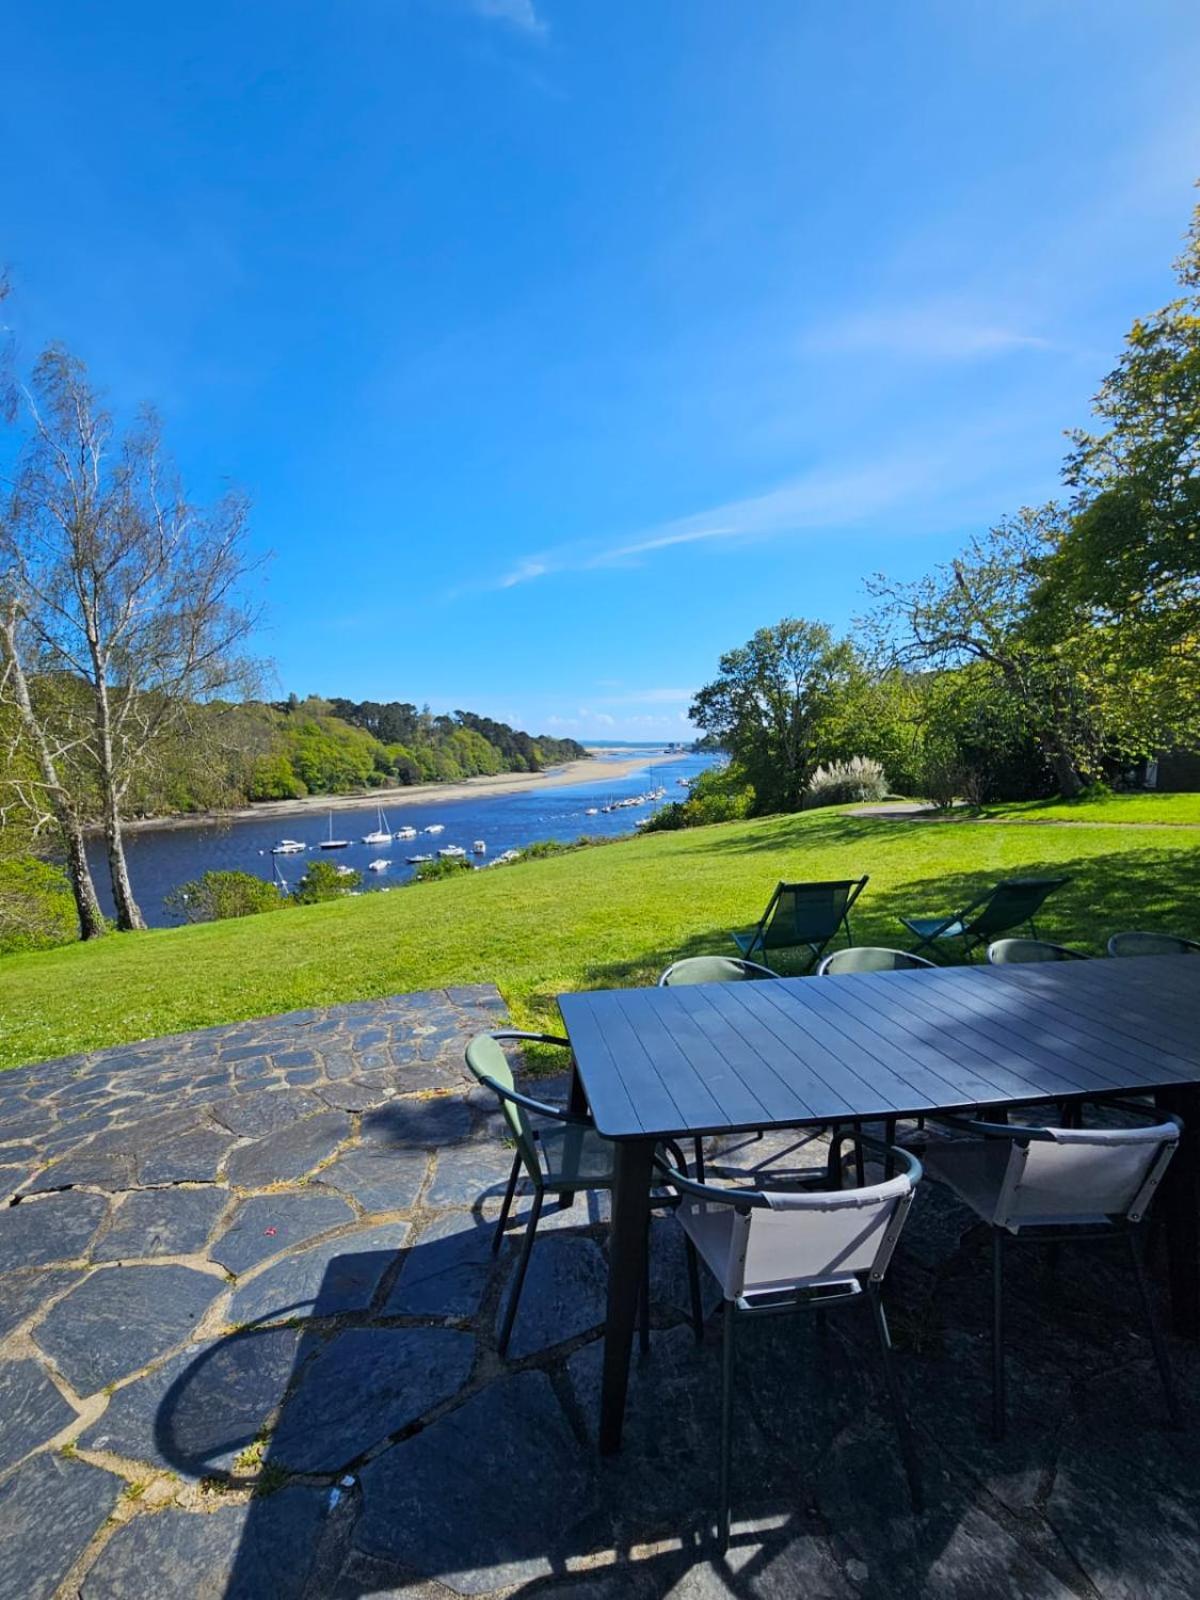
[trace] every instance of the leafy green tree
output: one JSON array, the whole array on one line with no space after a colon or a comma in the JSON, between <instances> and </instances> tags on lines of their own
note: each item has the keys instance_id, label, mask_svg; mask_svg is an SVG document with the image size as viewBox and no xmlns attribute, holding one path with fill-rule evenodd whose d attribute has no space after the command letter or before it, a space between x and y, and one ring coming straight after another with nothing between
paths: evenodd
<instances>
[{"instance_id":1,"label":"leafy green tree","mask_svg":"<svg viewBox=\"0 0 1200 1600\"><path fill-rule=\"evenodd\" d=\"M241 870L207 871L200 878L186 882L170 892L165 898L165 903L172 914L190 923L208 922L278 910L288 903L274 883Z\"/></svg>"},{"instance_id":2,"label":"leafy green tree","mask_svg":"<svg viewBox=\"0 0 1200 1600\"><path fill-rule=\"evenodd\" d=\"M330 861L318 859L309 863L304 874L292 891L291 902L295 904L312 904L337 899L358 888L361 884L361 874L353 870L346 872L340 871L338 865Z\"/></svg>"},{"instance_id":3,"label":"leafy green tree","mask_svg":"<svg viewBox=\"0 0 1200 1600\"><path fill-rule=\"evenodd\" d=\"M755 793L755 809L760 813L797 810L819 754L816 734L822 719L854 670L854 652L847 643L836 641L825 624L799 619L786 619L772 627L760 629L747 644L720 657L718 678L698 691L688 715L699 728L717 737L738 763Z\"/></svg>"},{"instance_id":4,"label":"leafy green tree","mask_svg":"<svg viewBox=\"0 0 1200 1600\"><path fill-rule=\"evenodd\" d=\"M0 859L0 954L44 949L75 940L79 932L72 887L67 875L61 868L29 855L16 855Z\"/></svg>"}]
</instances>

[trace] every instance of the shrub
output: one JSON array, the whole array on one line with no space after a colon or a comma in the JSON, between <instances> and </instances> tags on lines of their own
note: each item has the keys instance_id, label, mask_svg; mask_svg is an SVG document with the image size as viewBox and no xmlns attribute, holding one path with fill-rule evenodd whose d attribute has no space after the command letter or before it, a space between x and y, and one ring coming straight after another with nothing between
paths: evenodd
<instances>
[{"instance_id":1,"label":"shrub","mask_svg":"<svg viewBox=\"0 0 1200 1600\"><path fill-rule=\"evenodd\" d=\"M165 903L172 914L189 923L195 923L241 917L279 909L287 903L274 883L247 872L232 871L208 871L199 878L181 884L166 896Z\"/></svg>"},{"instance_id":2,"label":"shrub","mask_svg":"<svg viewBox=\"0 0 1200 1600\"><path fill-rule=\"evenodd\" d=\"M806 787L805 806L813 808L855 802L876 801L884 799L889 791L882 764L870 758L857 756L845 761L835 761L826 766L817 766Z\"/></svg>"},{"instance_id":3,"label":"shrub","mask_svg":"<svg viewBox=\"0 0 1200 1600\"><path fill-rule=\"evenodd\" d=\"M35 857L22 855L0 860L0 953L45 949L77 939L79 930L74 901L66 874L62 869Z\"/></svg>"},{"instance_id":4,"label":"shrub","mask_svg":"<svg viewBox=\"0 0 1200 1600\"><path fill-rule=\"evenodd\" d=\"M422 883L458 876L460 872L472 869L472 863L466 858L439 858L419 863L412 881Z\"/></svg>"},{"instance_id":5,"label":"shrub","mask_svg":"<svg viewBox=\"0 0 1200 1600\"><path fill-rule=\"evenodd\" d=\"M339 898L357 888L362 883L361 874L353 870L344 873L334 862L318 859L309 863L303 876L292 891L291 900L294 904L314 904Z\"/></svg>"},{"instance_id":6,"label":"shrub","mask_svg":"<svg viewBox=\"0 0 1200 1600\"><path fill-rule=\"evenodd\" d=\"M733 763L702 773L693 783L687 799L666 805L648 819L641 832L669 831L743 819L752 814L757 795L741 769Z\"/></svg>"}]
</instances>

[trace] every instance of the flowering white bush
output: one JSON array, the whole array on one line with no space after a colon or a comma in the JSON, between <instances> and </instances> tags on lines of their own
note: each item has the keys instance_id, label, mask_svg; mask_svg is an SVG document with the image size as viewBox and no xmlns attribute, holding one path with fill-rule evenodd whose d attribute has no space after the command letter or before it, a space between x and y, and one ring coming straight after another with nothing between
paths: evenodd
<instances>
[{"instance_id":1,"label":"flowering white bush","mask_svg":"<svg viewBox=\"0 0 1200 1600\"><path fill-rule=\"evenodd\" d=\"M834 762L826 766L817 766L806 787L806 806L817 807L854 802L882 800L888 794L888 785L882 765L871 758L856 756L846 761Z\"/></svg>"}]
</instances>

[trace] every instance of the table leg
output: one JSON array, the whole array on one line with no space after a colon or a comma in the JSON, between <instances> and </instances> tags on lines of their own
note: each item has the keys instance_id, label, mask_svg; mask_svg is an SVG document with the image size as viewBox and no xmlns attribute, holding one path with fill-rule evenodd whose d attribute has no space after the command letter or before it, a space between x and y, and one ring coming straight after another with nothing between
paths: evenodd
<instances>
[{"instance_id":1,"label":"table leg","mask_svg":"<svg viewBox=\"0 0 1200 1600\"><path fill-rule=\"evenodd\" d=\"M1159 1091L1155 1096L1158 1109L1174 1112L1183 1120L1184 1130L1179 1147L1164 1176L1159 1201L1163 1208L1167 1242L1172 1325L1176 1333L1194 1340L1200 1337L1200 1090L1190 1087Z\"/></svg>"},{"instance_id":2,"label":"table leg","mask_svg":"<svg viewBox=\"0 0 1200 1600\"><path fill-rule=\"evenodd\" d=\"M571 1075L568 1094L567 1109L573 1115L589 1116L589 1108L583 1082L576 1063L572 1058ZM559 1198L559 1209L567 1209L573 1205L576 1191L560 1191Z\"/></svg>"},{"instance_id":3,"label":"table leg","mask_svg":"<svg viewBox=\"0 0 1200 1600\"><path fill-rule=\"evenodd\" d=\"M630 1359L647 1236L655 1144L654 1140L618 1141L610 1241L610 1261L599 1431L600 1454L614 1454L620 1447Z\"/></svg>"}]
</instances>

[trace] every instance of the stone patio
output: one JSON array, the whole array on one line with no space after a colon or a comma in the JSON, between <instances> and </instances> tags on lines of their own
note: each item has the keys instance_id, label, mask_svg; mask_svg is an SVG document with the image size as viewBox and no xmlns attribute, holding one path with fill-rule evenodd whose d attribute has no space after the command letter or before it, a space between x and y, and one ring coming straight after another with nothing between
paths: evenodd
<instances>
[{"instance_id":1,"label":"stone patio","mask_svg":"<svg viewBox=\"0 0 1200 1600\"><path fill-rule=\"evenodd\" d=\"M1200 1451L1193 1431L1167 1432L1157 1380L1126 1273L1102 1250L1066 1252L1058 1266L1019 1252L1011 1270L1012 1439L999 1448L987 1436L987 1243L943 1191L923 1185L888 1287L898 1361L923 1456L928 1510L913 1520L882 1399L869 1325L776 1318L748 1329L740 1346L733 1540L728 1562L713 1561L707 1537L716 1490L720 1340L715 1326L698 1349L686 1324L682 1254L670 1220L653 1225L653 1350L636 1364L623 1454L601 1462L594 1449L606 1261L605 1212L595 1196L545 1217L507 1363L496 1356L495 1329L516 1247L490 1256L490 1228L511 1160L492 1104L463 1077L464 1040L505 1018L495 989L477 985L258 1021L11 1071L0 1080L0 1361L0 1599L297 1600L488 1595L567 1600L940 1596L1194 1597L1200 1590ZM1173 1345L1181 1389L1191 1396L1200 1368L1195 1350ZM750 1165L773 1152L757 1142L728 1154Z\"/></svg>"}]
</instances>

